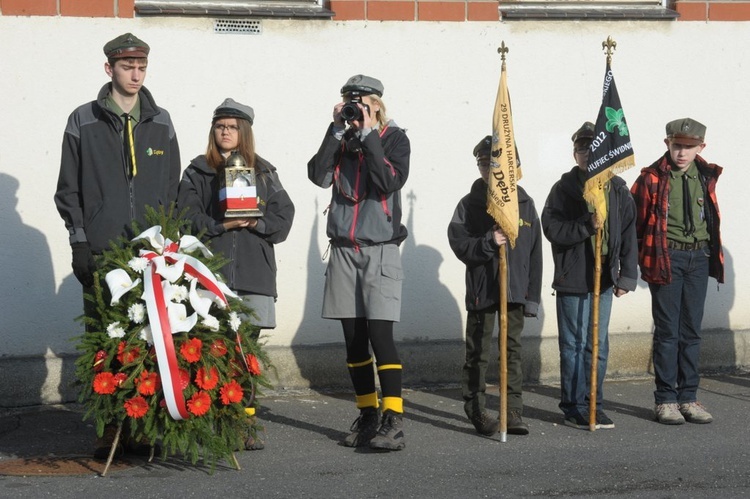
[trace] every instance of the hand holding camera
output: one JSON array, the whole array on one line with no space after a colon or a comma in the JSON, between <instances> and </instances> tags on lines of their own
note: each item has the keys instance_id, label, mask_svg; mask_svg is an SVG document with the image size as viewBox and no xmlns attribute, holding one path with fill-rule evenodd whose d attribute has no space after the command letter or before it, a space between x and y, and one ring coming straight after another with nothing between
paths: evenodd
<instances>
[{"instance_id":1,"label":"hand holding camera","mask_svg":"<svg viewBox=\"0 0 750 499\"><path fill-rule=\"evenodd\" d=\"M357 129L372 128L374 118L370 106L362 100L362 95L353 92L348 101L337 104L334 108L334 124L337 126L344 126L346 122Z\"/></svg>"}]
</instances>

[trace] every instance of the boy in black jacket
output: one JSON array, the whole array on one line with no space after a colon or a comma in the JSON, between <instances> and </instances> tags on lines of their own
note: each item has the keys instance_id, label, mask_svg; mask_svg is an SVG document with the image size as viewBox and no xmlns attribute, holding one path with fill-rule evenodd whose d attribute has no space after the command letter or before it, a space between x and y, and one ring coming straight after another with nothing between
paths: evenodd
<instances>
[{"instance_id":1,"label":"boy in black jacket","mask_svg":"<svg viewBox=\"0 0 750 499\"><path fill-rule=\"evenodd\" d=\"M600 220L583 196L590 145L594 137L594 123L586 122L572 135L573 153L576 164L553 185L542 212L542 222L544 234L551 244L554 263L554 275L552 286L555 291L561 376L561 400L559 407L563 411L566 425L580 429L589 429L588 412L591 376L593 332L592 319L595 256L594 245L595 235L598 229L603 229L601 286L599 299L596 428L613 429L616 424L602 411L603 381L606 374L608 355L608 328L613 297L620 297L636 289L637 269L637 246L635 226L635 204L624 180L617 176L612 177L605 186L607 209L607 220Z\"/></svg>"},{"instance_id":2,"label":"boy in black jacket","mask_svg":"<svg viewBox=\"0 0 750 499\"><path fill-rule=\"evenodd\" d=\"M487 184L489 172L491 137L487 135L473 150L481 176L472 186L470 193L459 202L448 228L449 243L456 256L466 264L466 303L467 315L466 338L466 358L463 369L462 388L466 413L478 433L491 436L498 430L498 421L485 411L486 374L496 316L499 310L499 289L498 268L499 250L507 241L506 236L487 212ZM507 379L508 434L528 435L528 426L523 421L521 350L520 336L524 325L524 317L536 317L540 301L542 270L541 228L533 200L518 186L519 230L515 248L508 248L508 322Z\"/></svg>"}]
</instances>

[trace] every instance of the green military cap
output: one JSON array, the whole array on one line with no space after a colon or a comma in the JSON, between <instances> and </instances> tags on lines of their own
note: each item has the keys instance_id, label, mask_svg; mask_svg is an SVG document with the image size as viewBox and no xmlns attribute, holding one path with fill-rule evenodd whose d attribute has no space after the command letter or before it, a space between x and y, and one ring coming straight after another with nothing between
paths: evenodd
<instances>
[{"instance_id":1,"label":"green military cap","mask_svg":"<svg viewBox=\"0 0 750 499\"><path fill-rule=\"evenodd\" d=\"M580 140L589 140L594 138L595 132L594 134L595 125L587 120L572 136L571 139L574 143Z\"/></svg>"},{"instance_id":2,"label":"green military cap","mask_svg":"<svg viewBox=\"0 0 750 499\"><path fill-rule=\"evenodd\" d=\"M477 158L481 156L489 156L491 151L492 137L493 136L487 135L474 147L473 152L474 157Z\"/></svg>"},{"instance_id":3,"label":"green military cap","mask_svg":"<svg viewBox=\"0 0 750 499\"><path fill-rule=\"evenodd\" d=\"M150 46L130 33L125 33L110 41L105 44L103 49L104 53L108 59L127 58L147 58L150 50Z\"/></svg>"},{"instance_id":4,"label":"green military cap","mask_svg":"<svg viewBox=\"0 0 750 499\"><path fill-rule=\"evenodd\" d=\"M699 145L704 143L706 131L706 126L690 118L684 118L671 121L666 125L666 132L667 138L681 144L692 145Z\"/></svg>"}]
</instances>

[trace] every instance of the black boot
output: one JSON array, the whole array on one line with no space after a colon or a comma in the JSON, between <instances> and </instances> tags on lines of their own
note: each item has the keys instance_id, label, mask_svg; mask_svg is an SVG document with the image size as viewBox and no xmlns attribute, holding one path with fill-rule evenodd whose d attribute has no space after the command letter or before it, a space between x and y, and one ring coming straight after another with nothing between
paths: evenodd
<instances>
[{"instance_id":1,"label":"black boot","mask_svg":"<svg viewBox=\"0 0 750 499\"><path fill-rule=\"evenodd\" d=\"M405 441L403 429L403 420L402 415L390 410L386 410L383 415L380 427L375 436L370 442L370 448L380 450L386 450L391 451L400 450L405 447Z\"/></svg>"},{"instance_id":2,"label":"black boot","mask_svg":"<svg viewBox=\"0 0 750 499\"><path fill-rule=\"evenodd\" d=\"M350 429L351 433L343 440L343 445L349 447L358 447L367 445L375 435L378 427L379 417L377 408L373 407L368 407L360 410L360 415L354 422Z\"/></svg>"}]
</instances>

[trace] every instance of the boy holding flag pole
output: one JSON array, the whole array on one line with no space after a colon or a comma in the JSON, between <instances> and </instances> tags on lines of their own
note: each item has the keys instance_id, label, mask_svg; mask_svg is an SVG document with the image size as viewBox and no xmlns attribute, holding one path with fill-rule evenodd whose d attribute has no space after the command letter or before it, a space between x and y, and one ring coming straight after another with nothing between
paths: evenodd
<instances>
[{"instance_id":1,"label":"boy holding flag pole","mask_svg":"<svg viewBox=\"0 0 750 499\"><path fill-rule=\"evenodd\" d=\"M601 409L602 387L608 356L608 328L612 295L619 297L636 288L637 270L637 246L635 230L635 205L624 181L616 175L635 164L628 130L610 66L612 51L617 44L610 37L601 45L606 49L607 59L602 102L596 125L586 122L573 135L575 167L564 175L552 188L542 214L544 235L551 241L555 268L553 287L556 291L561 373L561 401L559 405L563 411L566 425L581 429L614 428L614 424ZM601 272L604 265L608 272Z\"/></svg>"},{"instance_id":2,"label":"boy holding flag pole","mask_svg":"<svg viewBox=\"0 0 750 499\"><path fill-rule=\"evenodd\" d=\"M456 255L466 266L466 303L467 317L465 362L463 367L462 384L465 411L478 433L491 437L500 427L501 441L505 442L507 433L525 436L530 430L523 420L521 349L520 339L525 317L536 317L540 300L542 269L541 232L539 220L533 201L516 183L521 174L513 133L505 69L505 55L508 50L503 41L499 51L503 59L501 76L493 119L493 135L484 137L472 151L481 177L474 182L470 191L458 204L448 228L449 244ZM485 410L485 378L495 321L499 310L500 403L499 422L489 417Z\"/></svg>"}]
</instances>

